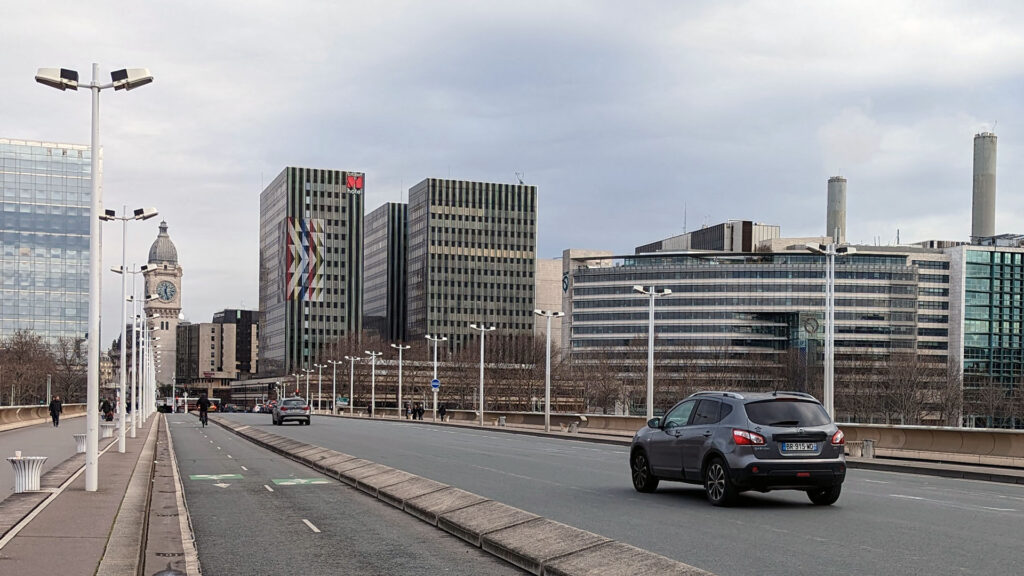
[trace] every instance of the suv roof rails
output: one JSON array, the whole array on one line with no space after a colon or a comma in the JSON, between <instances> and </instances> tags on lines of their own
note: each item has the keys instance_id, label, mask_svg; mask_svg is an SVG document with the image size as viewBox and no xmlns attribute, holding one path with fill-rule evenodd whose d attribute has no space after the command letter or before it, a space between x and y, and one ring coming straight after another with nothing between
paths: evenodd
<instances>
[{"instance_id":1,"label":"suv roof rails","mask_svg":"<svg viewBox=\"0 0 1024 576\"><path fill-rule=\"evenodd\" d=\"M745 397L741 394L736 392L722 391L703 391L692 394L695 396L722 396L741 400Z\"/></svg>"},{"instance_id":2,"label":"suv roof rails","mask_svg":"<svg viewBox=\"0 0 1024 576\"><path fill-rule=\"evenodd\" d=\"M772 395L784 394L807 398L811 399L815 399L815 397L808 393L796 391L791 391L780 390L772 392Z\"/></svg>"}]
</instances>

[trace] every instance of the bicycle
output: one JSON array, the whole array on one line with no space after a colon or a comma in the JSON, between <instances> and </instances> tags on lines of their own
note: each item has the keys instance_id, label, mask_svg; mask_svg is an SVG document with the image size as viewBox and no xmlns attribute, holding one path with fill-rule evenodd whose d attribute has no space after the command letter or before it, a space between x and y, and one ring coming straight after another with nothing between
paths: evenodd
<instances>
[{"instance_id":1,"label":"bicycle","mask_svg":"<svg viewBox=\"0 0 1024 576\"><path fill-rule=\"evenodd\" d=\"M203 427L206 427L208 422L208 415L206 411L200 411L200 413L199 417Z\"/></svg>"}]
</instances>

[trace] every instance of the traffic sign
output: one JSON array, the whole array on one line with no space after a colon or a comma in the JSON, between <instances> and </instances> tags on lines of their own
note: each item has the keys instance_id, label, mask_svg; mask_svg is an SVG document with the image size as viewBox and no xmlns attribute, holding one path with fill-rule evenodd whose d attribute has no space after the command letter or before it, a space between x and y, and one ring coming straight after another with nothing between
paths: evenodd
<instances>
[{"instance_id":1,"label":"traffic sign","mask_svg":"<svg viewBox=\"0 0 1024 576\"><path fill-rule=\"evenodd\" d=\"M433 390L438 390L440 387L440 380L438 379L433 379L431 382L431 386Z\"/></svg>"}]
</instances>

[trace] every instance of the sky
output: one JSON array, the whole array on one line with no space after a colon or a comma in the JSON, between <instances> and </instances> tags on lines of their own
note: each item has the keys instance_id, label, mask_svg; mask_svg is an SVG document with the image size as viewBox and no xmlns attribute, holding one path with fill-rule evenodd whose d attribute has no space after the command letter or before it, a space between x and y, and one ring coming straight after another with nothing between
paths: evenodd
<instances>
[{"instance_id":1,"label":"sky","mask_svg":"<svg viewBox=\"0 0 1024 576\"><path fill-rule=\"evenodd\" d=\"M1020 195L1024 141L1024 3L1017 1L968 2L834 1L741 2L689 1L362 1L132 2L4 2L0 15L0 137L89 144L90 93L58 92L32 80L38 67L70 67L88 82L92 63L100 63L101 80L119 68L148 67L156 80L142 89L101 94L101 139L104 150L103 199L106 208L156 206L161 217L128 225L128 263L144 264L160 220L166 220L183 268L183 313L190 322L207 322L221 308L258 308L259 193L286 165L366 172L366 209L405 199L409 188L428 177L515 183L518 175L539 190L538 258L558 258L566 248L600 249L628 255L636 246L735 218L780 225L784 237L824 235L827 179L838 174L848 179L847 239L854 243L889 245L929 239L969 239L973 134L994 129L999 138L996 233L1024 232L1024 198ZM103 345L117 333L118 277L104 273ZM120 230L106 228L103 269L121 264Z\"/></svg>"}]
</instances>

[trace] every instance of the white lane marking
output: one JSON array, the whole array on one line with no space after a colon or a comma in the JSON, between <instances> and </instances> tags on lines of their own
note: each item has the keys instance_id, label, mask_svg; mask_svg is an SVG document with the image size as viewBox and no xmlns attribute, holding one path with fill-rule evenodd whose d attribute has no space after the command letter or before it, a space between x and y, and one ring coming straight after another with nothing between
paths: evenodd
<instances>
[{"instance_id":1,"label":"white lane marking","mask_svg":"<svg viewBox=\"0 0 1024 576\"><path fill-rule=\"evenodd\" d=\"M917 500L925 500L925 498L921 497L905 495L895 494L891 494L888 496L895 498L899 498Z\"/></svg>"},{"instance_id":2,"label":"white lane marking","mask_svg":"<svg viewBox=\"0 0 1024 576\"><path fill-rule=\"evenodd\" d=\"M216 448L217 450L221 450L221 447L217 446Z\"/></svg>"},{"instance_id":3,"label":"white lane marking","mask_svg":"<svg viewBox=\"0 0 1024 576\"><path fill-rule=\"evenodd\" d=\"M266 485L264 485L267 491L271 492L275 492L274 491L270 486Z\"/></svg>"},{"instance_id":4,"label":"white lane marking","mask_svg":"<svg viewBox=\"0 0 1024 576\"><path fill-rule=\"evenodd\" d=\"M301 520L315 533L320 533L321 531L315 526L312 523L305 519Z\"/></svg>"},{"instance_id":5,"label":"white lane marking","mask_svg":"<svg viewBox=\"0 0 1024 576\"><path fill-rule=\"evenodd\" d=\"M213 440L209 440L210 443L213 443Z\"/></svg>"},{"instance_id":6,"label":"white lane marking","mask_svg":"<svg viewBox=\"0 0 1024 576\"><path fill-rule=\"evenodd\" d=\"M1018 510L1011 508L1004 508L988 507L986 506L982 508L984 508L989 510L998 511L1011 512L1015 512Z\"/></svg>"},{"instance_id":7,"label":"white lane marking","mask_svg":"<svg viewBox=\"0 0 1024 576\"><path fill-rule=\"evenodd\" d=\"M248 469L244 466L240 466L240 468L244 471L248 471Z\"/></svg>"},{"instance_id":8,"label":"white lane marking","mask_svg":"<svg viewBox=\"0 0 1024 576\"><path fill-rule=\"evenodd\" d=\"M882 481L876 480L864 479L863 481L867 483L886 484L890 483L887 481Z\"/></svg>"},{"instance_id":9,"label":"white lane marking","mask_svg":"<svg viewBox=\"0 0 1024 576\"><path fill-rule=\"evenodd\" d=\"M229 458L234 458L229 454L226 456Z\"/></svg>"}]
</instances>

